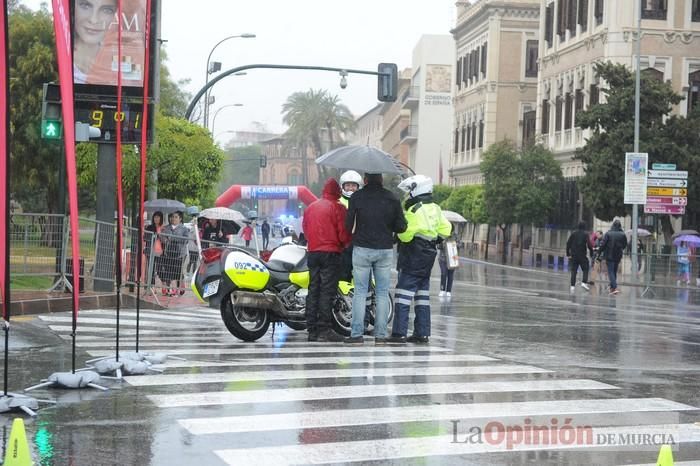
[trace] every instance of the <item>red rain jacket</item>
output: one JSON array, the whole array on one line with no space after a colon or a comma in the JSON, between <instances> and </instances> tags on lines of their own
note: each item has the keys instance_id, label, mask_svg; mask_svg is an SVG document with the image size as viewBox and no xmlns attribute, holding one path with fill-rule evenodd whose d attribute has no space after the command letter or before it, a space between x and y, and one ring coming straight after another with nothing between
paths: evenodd
<instances>
[{"instance_id":1,"label":"red rain jacket","mask_svg":"<svg viewBox=\"0 0 700 466\"><path fill-rule=\"evenodd\" d=\"M322 198L312 203L304 212L303 225L303 231L308 243L308 252L331 252L340 253L350 244L352 237L346 230L344 225L346 209L339 201L341 189L337 181L329 177L324 186Z\"/></svg>"}]
</instances>

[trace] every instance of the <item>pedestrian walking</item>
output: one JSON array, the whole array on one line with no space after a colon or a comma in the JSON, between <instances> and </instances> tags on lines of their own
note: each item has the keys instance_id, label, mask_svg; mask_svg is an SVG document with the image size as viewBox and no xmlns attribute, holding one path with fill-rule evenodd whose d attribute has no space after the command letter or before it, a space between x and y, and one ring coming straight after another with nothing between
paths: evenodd
<instances>
[{"instance_id":1,"label":"pedestrian walking","mask_svg":"<svg viewBox=\"0 0 700 466\"><path fill-rule=\"evenodd\" d=\"M610 282L610 294L615 295L619 293L617 282L617 273L620 261L622 260L623 253L627 245L627 239L625 234L622 229L620 220L615 219L610 230L605 234L601 243L600 250L601 257L605 259L607 266L607 270Z\"/></svg>"},{"instance_id":2,"label":"pedestrian walking","mask_svg":"<svg viewBox=\"0 0 700 466\"><path fill-rule=\"evenodd\" d=\"M346 210L338 201L341 193L340 187L335 179L329 178L325 183L321 199L314 202L307 207L303 221L303 227L308 243L308 264L310 275L310 280L306 302L306 316L309 341L343 342L343 337L331 329L332 301L336 293L340 270L341 253L352 240L344 225Z\"/></svg>"},{"instance_id":3,"label":"pedestrian walking","mask_svg":"<svg viewBox=\"0 0 700 466\"><path fill-rule=\"evenodd\" d=\"M398 280L395 292L395 313L390 341L396 343L412 342L417 343L428 343L431 332L430 301L430 276L437 253L437 244L450 236L452 226L442 213L441 208L432 200L433 180L423 175L415 175L402 181L398 187L409 195L404 204L407 227L405 232L399 234ZM413 301L415 314L413 334L407 338L410 305Z\"/></svg>"},{"instance_id":4,"label":"pedestrian walking","mask_svg":"<svg viewBox=\"0 0 700 466\"><path fill-rule=\"evenodd\" d=\"M678 266L677 273L677 281L676 283L678 287L682 284L688 285L690 281L690 250L686 242L682 241L677 248L676 255L677 253L677 262Z\"/></svg>"},{"instance_id":5,"label":"pedestrian walking","mask_svg":"<svg viewBox=\"0 0 700 466\"><path fill-rule=\"evenodd\" d=\"M351 336L344 340L349 344L363 344L364 323L367 293L371 275L375 281L376 310L374 332L376 346L387 344L387 322L389 311L389 290L393 253L394 235L405 231L407 226L400 202L395 195L383 187L383 178L381 174L368 174L364 178L365 186L351 196L345 222L346 230L352 233L353 252L352 257L354 288L352 307L352 325Z\"/></svg>"},{"instance_id":6,"label":"pedestrian walking","mask_svg":"<svg viewBox=\"0 0 700 466\"><path fill-rule=\"evenodd\" d=\"M440 243L438 247L438 261L441 272L439 296L451 299L451 293L455 271L459 264L457 257L452 258L449 249L450 243L454 244L454 241L449 241L447 240Z\"/></svg>"},{"instance_id":7,"label":"pedestrian walking","mask_svg":"<svg viewBox=\"0 0 700 466\"><path fill-rule=\"evenodd\" d=\"M243 229L241 232L241 236L245 242L245 246L248 247L253 236L253 230L250 224L247 224Z\"/></svg>"},{"instance_id":8,"label":"pedestrian walking","mask_svg":"<svg viewBox=\"0 0 700 466\"><path fill-rule=\"evenodd\" d=\"M264 220L261 226L261 231L263 246L263 250L267 250L269 245L270 233L270 226L266 219Z\"/></svg>"},{"instance_id":9,"label":"pedestrian walking","mask_svg":"<svg viewBox=\"0 0 700 466\"><path fill-rule=\"evenodd\" d=\"M571 270L570 290L573 294L575 290L576 279L579 266L583 273L581 285L585 290L591 290L588 282L589 266L588 251L593 258L593 249L591 245L589 235L586 230L586 226L585 222L579 222L576 230L572 232L567 241L566 252L569 262Z\"/></svg>"}]
</instances>

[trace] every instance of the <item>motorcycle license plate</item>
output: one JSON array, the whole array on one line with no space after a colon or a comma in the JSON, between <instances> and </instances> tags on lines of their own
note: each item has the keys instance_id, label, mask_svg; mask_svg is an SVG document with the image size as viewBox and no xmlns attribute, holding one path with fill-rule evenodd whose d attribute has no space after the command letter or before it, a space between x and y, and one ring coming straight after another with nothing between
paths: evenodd
<instances>
[{"instance_id":1,"label":"motorcycle license plate","mask_svg":"<svg viewBox=\"0 0 700 466\"><path fill-rule=\"evenodd\" d=\"M216 280L211 282L210 282L205 285L204 288L202 297L205 298L216 294L218 291L220 280Z\"/></svg>"}]
</instances>

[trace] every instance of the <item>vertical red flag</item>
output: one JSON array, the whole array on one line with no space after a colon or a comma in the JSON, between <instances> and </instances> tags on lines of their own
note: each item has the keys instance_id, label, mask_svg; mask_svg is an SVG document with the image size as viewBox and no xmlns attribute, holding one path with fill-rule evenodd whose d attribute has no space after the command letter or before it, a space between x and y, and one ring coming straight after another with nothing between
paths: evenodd
<instances>
[{"instance_id":1,"label":"vertical red flag","mask_svg":"<svg viewBox=\"0 0 700 466\"><path fill-rule=\"evenodd\" d=\"M63 127L65 149L67 182L70 214L70 227L72 244L73 274L73 305L74 323L77 318L79 306L79 297L78 282L75 278L79 270L79 237L76 162L74 105L73 86L73 67L71 37L71 29L69 0L52 0L60 88L61 92Z\"/></svg>"},{"instance_id":2,"label":"vertical red flag","mask_svg":"<svg viewBox=\"0 0 700 466\"><path fill-rule=\"evenodd\" d=\"M9 319L9 236L7 226L9 222L9 195L10 191L9 180L9 167L10 163L9 144L9 85L7 15L7 0L2 0L0 11L0 107L0 154L0 208L5 209L5 217L0 223L0 291L3 301L3 317L7 322Z\"/></svg>"},{"instance_id":3,"label":"vertical red flag","mask_svg":"<svg viewBox=\"0 0 700 466\"><path fill-rule=\"evenodd\" d=\"M139 239L137 267L137 280L140 284L142 265L142 256L141 252L144 239L143 234L145 223L144 212L144 208L146 180L147 156L147 141L149 110L148 102L149 96L149 92L148 85L150 77L150 55L151 19L151 0L147 0L146 5L145 38L144 36L145 49L144 72L143 101L143 111L140 156L140 186L139 209L139 228L138 233Z\"/></svg>"},{"instance_id":4,"label":"vertical red flag","mask_svg":"<svg viewBox=\"0 0 700 466\"><path fill-rule=\"evenodd\" d=\"M116 269L117 275L116 279L117 289L117 295L122 281L122 268L123 234L123 195L122 172L122 122L123 118L118 117L116 123L116 172L117 222L117 232ZM117 111L116 115L122 115L122 63L123 59L122 54L122 23L123 19L122 0L118 0L117 5L117 26L118 30L117 53Z\"/></svg>"}]
</instances>

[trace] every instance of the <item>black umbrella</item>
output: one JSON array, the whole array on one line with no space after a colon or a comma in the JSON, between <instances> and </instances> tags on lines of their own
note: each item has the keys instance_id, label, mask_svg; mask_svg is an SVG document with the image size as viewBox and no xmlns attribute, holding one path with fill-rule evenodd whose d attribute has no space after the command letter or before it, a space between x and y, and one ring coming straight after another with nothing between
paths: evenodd
<instances>
[{"instance_id":1,"label":"black umbrella","mask_svg":"<svg viewBox=\"0 0 700 466\"><path fill-rule=\"evenodd\" d=\"M365 145L348 145L330 151L316 159L316 164L338 169L350 170L355 170L367 173L380 173L401 175L405 173L404 169L398 161L389 154L377 148Z\"/></svg>"},{"instance_id":2,"label":"black umbrella","mask_svg":"<svg viewBox=\"0 0 700 466\"><path fill-rule=\"evenodd\" d=\"M167 213L178 211L184 211L186 208L185 204L179 201L168 199L157 199L144 202L144 209L151 214L156 211L161 211Z\"/></svg>"}]
</instances>

